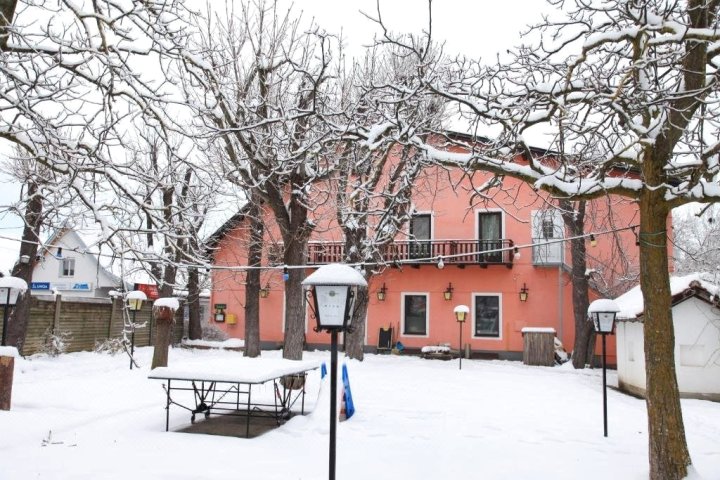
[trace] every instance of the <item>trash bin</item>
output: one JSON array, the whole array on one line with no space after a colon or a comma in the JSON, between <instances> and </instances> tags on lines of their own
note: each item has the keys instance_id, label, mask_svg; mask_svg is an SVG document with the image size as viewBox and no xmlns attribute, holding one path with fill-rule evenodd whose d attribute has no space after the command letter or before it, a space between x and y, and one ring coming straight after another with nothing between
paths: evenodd
<instances>
[{"instance_id":1,"label":"trash bin","mask_svg":"<svg viewBox=\"0 0 720 480\"><path fill-rule=\"evenodd\" d=\"M523 363L527 365L548 366L553 366L555 362L554 359L554 341L556 332L554 328L538 327L526 327L522 329L523 341Z\"/></svg>"}]
</instances>

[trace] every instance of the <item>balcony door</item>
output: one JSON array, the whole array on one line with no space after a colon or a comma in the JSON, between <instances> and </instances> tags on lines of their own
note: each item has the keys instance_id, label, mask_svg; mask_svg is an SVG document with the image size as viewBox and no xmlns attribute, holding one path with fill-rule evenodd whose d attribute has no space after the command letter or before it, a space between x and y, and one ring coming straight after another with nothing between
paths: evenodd
<instances>
[{"instance_id":1,"label":"balcony door","mask_svg":"<svg viewBox=\"0 0 720 480\"><path fill-rule=\"evenodd\" d=\"M490 250L496 250L498 251L480 254L480 262L502 263L503 252L498 249L502 248L502 212L478 212L478 227L479 251L484 252Z\"/></svg>"},{"instance_id":2,"label":"balcony door","mask_svg":"<svg viewBox=\"0 0 720 480\"><path fill-rule=\"evenodd\" d=\"M426 259L431 257L431 214L416 214L412 216L410 224L410 258L415 259Z\"/></svg>"}]
</instances>

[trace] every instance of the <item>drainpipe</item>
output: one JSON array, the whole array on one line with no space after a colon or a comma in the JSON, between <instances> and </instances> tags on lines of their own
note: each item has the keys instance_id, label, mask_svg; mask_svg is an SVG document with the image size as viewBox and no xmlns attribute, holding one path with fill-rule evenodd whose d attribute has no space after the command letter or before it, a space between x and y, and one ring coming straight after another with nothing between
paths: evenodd
<instances>
[{"instance_id":1,"label":"drainpipe","mask_svg":"<svg viewBox=\"0 0 720 480\"><path fill-rule=\"evenodd\" d=\"M562 277L563 269L563 264L562 253L561 256L561 260L558 267L558 331L557 329L558 337L562 343L563 340L563 281Z\"/></svg>"}]
</instances>

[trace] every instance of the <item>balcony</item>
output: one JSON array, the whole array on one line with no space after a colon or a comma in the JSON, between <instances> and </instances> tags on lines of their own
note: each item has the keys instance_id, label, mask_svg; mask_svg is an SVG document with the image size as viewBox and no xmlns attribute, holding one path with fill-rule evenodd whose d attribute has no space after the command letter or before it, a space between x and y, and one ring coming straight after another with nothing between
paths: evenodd
<instances>
[{"instance_id":1,"label":"balcony","mask_svg":"<svg viewBox=\"0 0 720 480\"><path fill-rule=\"evenodd\" d=\"M512 249L514 244L512 240L506 239L496 240L437 240L415 241L397 241L382 247L381 254L383 262L389 265L409 265L417 267L424 264L436 264L442 255L444 265L456 265L462 268L468 265L477 265L484 267L491 265L504 265L508 268L512 268L514 253ZM311 242L308 246L307 265L319 265L331 263L341 263L344 259L344 242Z\"/></svg>"}]
</instances>

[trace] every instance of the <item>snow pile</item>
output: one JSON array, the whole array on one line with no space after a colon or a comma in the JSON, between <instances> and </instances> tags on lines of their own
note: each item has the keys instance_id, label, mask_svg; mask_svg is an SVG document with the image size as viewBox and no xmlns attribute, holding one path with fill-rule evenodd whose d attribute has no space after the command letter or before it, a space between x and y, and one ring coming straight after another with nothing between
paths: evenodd
<instances>
[{"instance_id":1,"label":"snow pile","mask_svg":"<svg viewBox=\"0 0 720 480\"><path fill-rule=\"evenodd\" d=\"M195 347L216 348L243 348L245 344L244 339L233 338L222 341L200 340L188 340L190 339L183 340L182 345L185 346Z\"/></svg>"}]
</instances>

